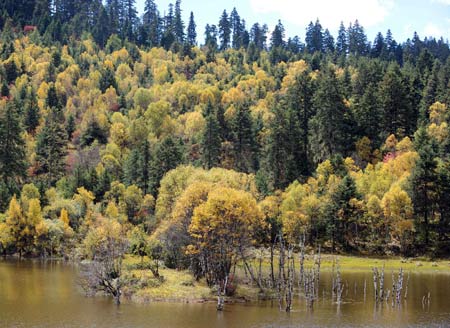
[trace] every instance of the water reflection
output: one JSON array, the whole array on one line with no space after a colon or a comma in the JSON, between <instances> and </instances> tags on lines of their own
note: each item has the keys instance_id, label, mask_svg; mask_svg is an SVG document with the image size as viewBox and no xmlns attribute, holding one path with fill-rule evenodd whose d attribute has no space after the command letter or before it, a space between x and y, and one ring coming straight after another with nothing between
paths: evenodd
<instances>
[{"instance_id":1,"label":"water reflection","mask_svg":"<svg viewBox=\"0 0 450 328\"><path fill-rule=\"evenodd\" d=\"M0 327L185 327L319 327L354 326L377 327L384 326L388 327L397 326L430 327L450 326L450 274L411 274L409 283L407 300L402 300L400 306L392 306L391 302L374 303L373 297L372 272L342 273L343 280L346 285L341 305L331 302L331 274L326 272L321 274L319 298L314 304L314 309L309 309L301 297L295 297L292 313L279 312L277 301L256 302L248 304L227 305L224 312L215 312L215 304L175 304L158 303L143 305L125 303L117 308L108 297L86 298L76 284L76 271L73 266L61 262L25 261L0 261ZM392 288L391 274L386 273L385 288ZM422 304L422 297L431 292L431 304ZM366 284L366 296L364 292L364 284Z\"/></svg>"}]
</instances>

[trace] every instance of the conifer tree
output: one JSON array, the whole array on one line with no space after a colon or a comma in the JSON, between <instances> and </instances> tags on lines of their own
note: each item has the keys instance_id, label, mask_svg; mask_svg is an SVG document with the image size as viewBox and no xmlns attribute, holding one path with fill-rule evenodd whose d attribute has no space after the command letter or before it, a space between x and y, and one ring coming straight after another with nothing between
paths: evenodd
<instances>
[{"instance_id":1,"label":"conifer tree","mask_svg":"<svg viewBox=\"0 0 450 328\"><path fill-rule=\"evenodd\" d=\"M202 158L203 164L206 169L210 169L218 165L220 154L221 144L220 133L220 129L216 114L211 103L212 102L208 102L204 114L206 123L201 142L201 146Z\"/></svg>"},{"instance_id":2,"label":"conifer tree","mask_svg":"<svg viewBox=\"0 0 450 328\"><path fill-rule=\"evenodd\" d=\"M191 10L189 22L187 30L187 43L191 46L195 46L197 43L196 22L195 24L194 15L192 11Z\"/></svg>"},{"instance_id":3,"label":"conifer tree","mask_svg":"<svg viewBox=\"0 0 450 328\"><path fill-rule=\"evenodd\" d=\"M347 146L352 143L348 131L350 127L347 123L346 115L347 111L343 101L343 96L335 72L332 68L328 67L321 74L317 89L314 95L314 102L315 114L312 120L312 148L316 163L322 161L330 157L334 154L343 153Z\"/></svg>"},{"instance_id":4,"label":"conifer tree","mask_svg":"<svg viewBox=\"0 0 450 328\"><path fill-rule=\"evenodd\" d=\"M24 177L26 168L25 143L22 136L23 131L20 123L20 119L13 101L8 101L5 107L0 110L0 172L3 182L8 186L12 183L17 184L20 178Z\"/></svg>"},{"instance_id":5,"label":"conifer tree","mask_svg":"<svg viewBox=\"0 0 450 328\"><path fill-rule=\"evenodd\" d=\"M221 16L218 27L219 27L219 35L221 43L220 44L220 50L224 50L228 48L229 48L230 43L231 39L231 24L227 14L226 10L224 10Z\"/></svg>"},{"instance_id":6,"label":"conifer tree","mask_svg":"<svg viewBox=\"0 0 450 328\"><path fill-rule=\"evenodd\" d=\"M255 159L255 154L257 146L254 135L252 119L250 115L248 104L245 104L238 107L232 123L233 142L234 148L236 170L243 172L254 172L256 166Z\"/></svg>"},{"instance_id":7,"label":"conifer tree","mask_svg":"<svg viewBox=\"0 0 450 328\"><path fill-rule=\"evenodd\" d=\"M67 153L66 149L67 137L67 133L64 124L64 118L61 111L55 107L51 107L46 118L44 126L37 137L36 150L36 173L43 176L45 184L52 185L65 174L65 158Z\"/></svg>"}]
</instances>

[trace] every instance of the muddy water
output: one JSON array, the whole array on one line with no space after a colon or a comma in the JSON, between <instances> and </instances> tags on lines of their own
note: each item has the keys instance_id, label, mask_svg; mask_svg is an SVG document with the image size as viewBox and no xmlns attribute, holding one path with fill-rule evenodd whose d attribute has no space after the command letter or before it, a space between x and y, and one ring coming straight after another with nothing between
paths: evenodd
<instances>
[{"instance_id":1,"label":"muddy water","mask_svg":"<svg viewBox=\"0 0 450 328\"><path fill-rule=\"evenodd\" d=\"M450 327L450 273L429 273L411 274L408 289L408 296L400 308L385 303L377 306L373 301L373 284L371 272L342 273L343 279L348 286L343 293L343 303L339 306L331 302L331 274L321 273L320 297L312 310L307 308L304 301L300 298L295 300L292 314L287 314L279 311L277 302L268 301L243 304L227 305L223 313L215 312L215 304L186 304L158 303L139 305L126 302L117 308L108 297L86 298L77 286L77 271L72 265L59 262L0 260L0 327L106 327L110 328L121 327L270 327L441 327ZM431 300L429 305L422 305L422 298L430 292ZM392 284L389 271L386 275L386 288L392 289ZM364 281L366 281L366 296L364 300Z\"/></svg>"}]
</instances>

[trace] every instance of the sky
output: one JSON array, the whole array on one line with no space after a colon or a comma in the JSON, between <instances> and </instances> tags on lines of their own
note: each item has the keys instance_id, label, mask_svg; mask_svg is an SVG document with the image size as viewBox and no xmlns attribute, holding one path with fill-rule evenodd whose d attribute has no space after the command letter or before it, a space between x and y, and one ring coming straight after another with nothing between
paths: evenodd
<instances>
[{"instance_id":1,"label":"sky","mask_svg":"<svg viewBox=\"0 0 450 328\"><path fill-rule=\"evenodd\" d=\"M343 21L345 26L357 19L364 28L368 37L369 41L373 41L377 33L382 32L384 36L387 29L391 30L396 41L401 42L412 37L415 30L422 40L425 36L442 37L446 40L450 40L450 0L211 0L182 0L181 4L185 24L187 25L189 14L193 10L197 27L198 40L202 43L205 24L217 24L224 9L229 13L235 6L241 18L246 20L248 30L255 22L268 24L270 30L281 20L285 28L287 38L297 35L304 41L306 27L310 21L314 21L318 18L324 29L328 28L332 34L336 37L340 22ZM170 2L175 4L175 0L156 0L160 13L164 15ZM136 0L139 12L143 13L144 0Z\"/></svg>"}]
</instances>

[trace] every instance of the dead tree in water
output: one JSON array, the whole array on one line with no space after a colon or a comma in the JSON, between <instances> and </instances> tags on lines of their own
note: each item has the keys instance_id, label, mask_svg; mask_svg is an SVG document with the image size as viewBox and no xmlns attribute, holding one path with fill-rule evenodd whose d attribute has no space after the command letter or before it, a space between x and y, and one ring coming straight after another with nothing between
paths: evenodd
<instances>
[{"instance_id":1,"label":"dead tree in water","mask_svg":"<svg viewBox=\"0 0 450 328\"><path fill-rule=\"evenodd\" d=\"M378 280L379 276L378 269L376 268L372 268L373 273L373 277L374 293L375 302L378 303L379 300L378 295Z\"/></svg>"},{"instance_id":2,"label":"dead tree in water","mask_svg":"<svg viewBox=\"0 0 450 328\"><path fill-rule=\"evenodd\" d=\"M381 271L380 278L379 292L379 296L380 300L383 300L384 298L384 276L385 268L383 264L383 267Z\"/></svg>"},{"instance_id":3,"label":"dead tree in water","mask_svg":"<svg viewBox=\"0 0 450 328\"><path fill-rule=\"evenodd\" d=\"M406 283L405 293L404 295L404 299L407 299L408 292L408 288L410 276L410 271L408 271L408 275Z\"/></svg>"},{"instance_id":4,"label":"dead tree in water","mask_svg":"<svg viewBox=\"0 0 450 328\"><path fill-rule=\"evenodd\" d=\"M392 306L401 304L401 295L403 287L403 271L401 267L397 276L396 280L393 271L392 274L393 286L392 297Z\"/></svg>"},{"instance_id":5,"label":"dead tree in water","mask_svg":"<svg viewBox=\"0 0 450 328\"><path fill-rule=\"evenodd\" d=\"M224 280L223 284L219 284L217 289L218 293L217 310L219 311L223 311L225 303L224 296L226 293L228 282L228 275L227 275Z\"/></svg>"},{"instance_id":6,"label":"dead tree in water","mask_svg":"<svg viewBox=\"0 0 450 328\"><path fill-rule=\"evenodd\" d=\"M287 267L288 271L287 282L285 297L286 303L286 312L290 312L292 307L293 292L294 282L294 275L295 271L294 266L293 247L290 245L288 248L288 254L287 261L288 259Z\"/></svg>"},{"instance_id":7,"label":"dead tree in water","mask_svg":"<svg viewBox=\"0 0 450 328\"><path fill-rule=\"evenodd\" d=\"M279 265L277 287L277 291L279 303L279 308L281 312L283 305L283 296L285 292L286 287L285 284L286 279L285 266L285 253L284 242L281 236L279 236L279 243L280 247L279 254Z\"/></svg>"},{"instance_id":8,"label":"dead tree in water","mask_svg":"<svg viewBox=\"0 0 450 328\"><path fill-rule=\"evenodd\" d=\"M336 300L337 304L341 304L342 300L342 295L344 287L344 284L342 284L342 280L341 277L339 260L340 259L336 258Z\"/></svg>"},{"instance_id":9,"label":"dead tree in water","mask_svg":"<svg viewBox=\"0 0 450 328\"><path fill-rule=\"evenodd\" d=\"M305 272L304 271L305 252L305 235L303 235L300 239L299 245L300 251L300 272L298 282L300 288L303 282Z\"/></svg>"}]
</instances>

